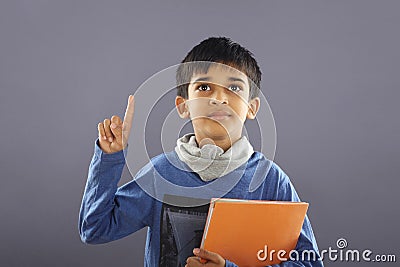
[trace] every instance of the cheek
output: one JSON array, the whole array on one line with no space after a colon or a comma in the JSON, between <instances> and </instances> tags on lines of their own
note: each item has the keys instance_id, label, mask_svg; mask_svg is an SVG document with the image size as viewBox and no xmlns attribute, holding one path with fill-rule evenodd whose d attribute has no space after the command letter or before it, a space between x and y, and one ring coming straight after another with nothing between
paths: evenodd
<instances>
[{"instance_id":1,"label":"cheek","mask_svg":"<svg viewBox=\"0 0 400 267\"><path fill-rule=\"evenodd\" d=\"M194 98L196 99L192 99L187 103L189 112L193 115L195 115L204 114L205 111L207 111L208 100L204 98Z\"/></svg>"},{"instance_id":2,"label":"cheek","mask_svg":"<svg viewBox=\"0 0 400 267\"><path fill-rule=\"evenodd\" d=\"M232 106L238 117L242 119L245 118L246 118L248 110L248 103L247 103L242 100L237 100Z\"/></svg>"}]
</instances>

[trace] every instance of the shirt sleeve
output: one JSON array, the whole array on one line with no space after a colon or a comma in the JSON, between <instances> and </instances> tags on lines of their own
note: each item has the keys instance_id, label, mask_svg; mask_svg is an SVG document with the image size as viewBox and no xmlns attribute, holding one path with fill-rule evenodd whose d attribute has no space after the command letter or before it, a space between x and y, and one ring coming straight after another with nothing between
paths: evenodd
<instances>
[{"instance_id":1,"label":"shirt sleeve","mask_svg":"<svg viewBox=\"0 0 400 267\"><path fill-rule=\"evenodd\" d=\"M118 185L125 163L125 157L126 149L115 153L108 154L103 152L99 146L97 138L95 145L95 150L89 167L88 176L82 200L79 217L79 233L82 241L91 244L97 244L109 242L126 236L146 226L149 226L152 219L152 214L153 198L146 194L135 181L135 179L119 188ZM138 178L143 172L139 171L135 178Z\"/></svg>"},{"instance_id":2,"label":"shirt sleeve","mask_svg":"<svg viewBox=\"0 0 400 267\"><path fill-rule=\"evenodd\" d=\"M226 259L225 260L225 267L238 267L236 264Z\"/></svg>"},{"instance_id":3,"label":"shirt sleeve","mask_svg":"<svg viewBox=\"0 0 400 267\"><path fill-rule=\"evenodd\" d=\"M296 267L300 266L313 267L323 267L323 263L320 256L317 244L308 215L306 215L304 220L298 241L294 251L296 251L290 255L284 255L289 260L282 262L281 264L271 265L274 267ZM278 194L278 200L297 202L301 201L295 189L288 176L282 171L281 172Z\"/></svg>"}]
</instances>

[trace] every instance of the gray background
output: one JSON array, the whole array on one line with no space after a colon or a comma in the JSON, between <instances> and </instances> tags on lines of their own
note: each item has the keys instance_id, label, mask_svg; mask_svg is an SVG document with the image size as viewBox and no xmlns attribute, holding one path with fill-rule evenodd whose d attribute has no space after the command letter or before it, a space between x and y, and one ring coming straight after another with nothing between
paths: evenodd
<instances>
[{"instance_id":1,"label":"gray background","mask_svg":"<svg viewBox=\"0 0 400 267\"><path fill-rule=\"evenodd\" d=\"M79 208L99 121L114 114L123 115L127 96L149 77L164 68L178 63L193 46L209 36L228 36L253 52L263 72L262 88L267 96L276 120L278 144L275 160L290 176L302 199L311 203L309 213L320 249L335 248L336 239L346 237L350 248L371 249L374 253L399 254L399 211L397 197L400 184L398 170L400 159L398 105L400 98L399 51L400 1L364 1L149 1L141 3L132 1L72 1L28 0L22 1L2 0L0 4L0 122L1 144L0 165L1 171L0 204L0 266L141 266L143 261L145 229L124 239L104 245L93 246L82 244L79 238L77 225ZM395 266L391 264L326 262L326 266ZM156 141L150 149L153 154L162 152ZM125 169L122 182L131 178Z\"/></svg>"}]
</instances>

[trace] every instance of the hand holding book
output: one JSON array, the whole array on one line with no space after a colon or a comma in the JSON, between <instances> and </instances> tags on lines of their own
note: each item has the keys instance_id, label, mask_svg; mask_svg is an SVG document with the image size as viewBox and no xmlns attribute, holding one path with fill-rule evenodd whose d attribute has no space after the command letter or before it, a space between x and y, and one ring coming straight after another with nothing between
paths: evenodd
<instances>
[{"instance_id":1,"label":"hand holding book","mask_svg":"<svg viewBox=\"0 0 400 267\"><path fill-rule=\"evenodd\" d=\"M195 256L191 257L188 258L185 267L224 267L225 265L225 260L223 257L216 253L204 249L198 248L194 248L193 252Z\"/></svg>"}]
</instances>

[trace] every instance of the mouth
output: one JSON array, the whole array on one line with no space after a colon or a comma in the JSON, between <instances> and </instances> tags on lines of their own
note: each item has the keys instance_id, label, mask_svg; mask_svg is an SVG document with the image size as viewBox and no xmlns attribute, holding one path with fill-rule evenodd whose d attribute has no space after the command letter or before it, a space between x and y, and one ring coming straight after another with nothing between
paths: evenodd
<instances>
[{"instance_id":1,"label":"mouth","mask_svg":"<svg viewBox=\"0 0 400 267\"><path fill-rule=\"evenodd\" d=\"M223 111L216 111L211 113L207 116L210 118L216 120L225 120L230 118L231 116L231 114L227 112Z\"/></svg>"}]
</instances>

